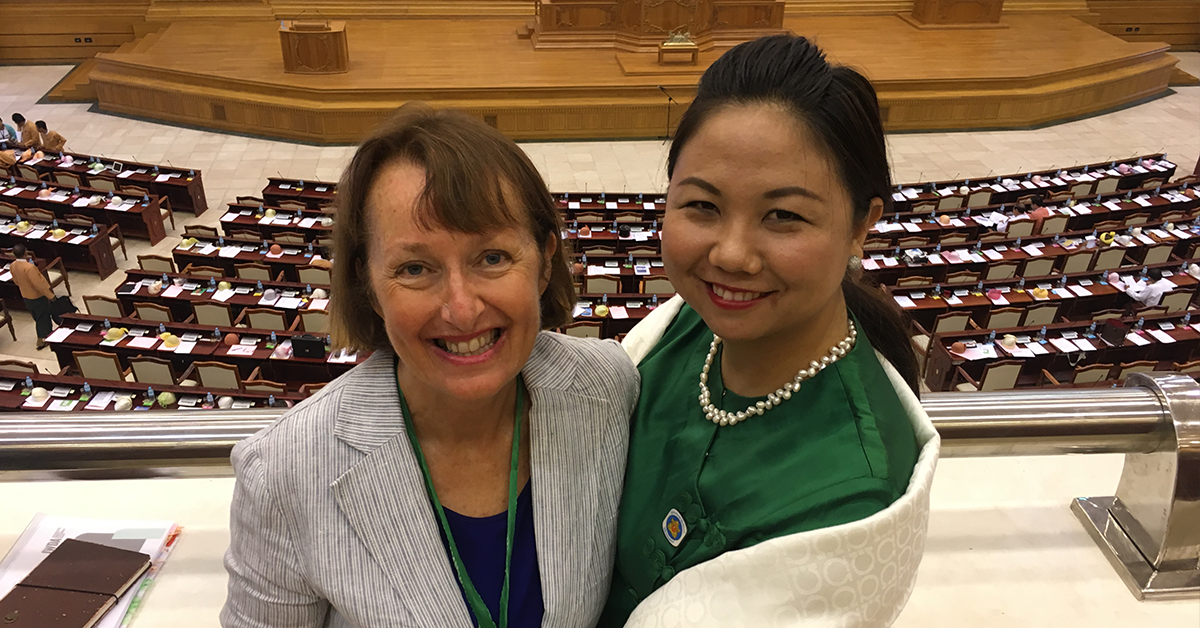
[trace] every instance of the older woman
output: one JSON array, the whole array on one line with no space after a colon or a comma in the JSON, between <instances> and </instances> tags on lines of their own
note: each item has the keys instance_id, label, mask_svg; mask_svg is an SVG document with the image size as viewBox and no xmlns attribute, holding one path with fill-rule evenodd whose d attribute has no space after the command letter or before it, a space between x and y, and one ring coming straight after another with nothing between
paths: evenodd
<instances>
[{"instance_id":1,"label":"older woman","mask_svg":"<svg viewBox=\"0 0 1200 628\"><path fill-rule=\"evenodd\" d=\"M820 50L801 37L779 36L743 44L728 51L704 73L696 97L681 120L669 154L667 207L661 236L664 268L680 296L657 309L627 336L625 346L639 363L644 388L631 427L630 453L619 524L617 567L601 626L883 626L896 616L911 590L924 536L928 494L938 447L937 436L917 400L917 366L899 310L858 277L865 236L891 199L887 155L875 94L867 80L853 70L829 65Z\"/></svg>"},{"instance_id":2,"label":"older woman","mask_svg":"<svg viewBox=\"0 0 1200 628\"><path fill-rule=\"evenodd\" d=\"M535 168L517 145L474 118L419 106L404 106L397 117L360 146L341 182L332 307L335 344L375 354L233 451L237 482L232 505L228 600L220 619L226 627L373 626L593 626L600 611L611 573L617 508L627 446L628 418L637 399L638 374L618 344L543 332L569 320L574 293L560 236L561 218Z\"/></svg>"}]
</instances>

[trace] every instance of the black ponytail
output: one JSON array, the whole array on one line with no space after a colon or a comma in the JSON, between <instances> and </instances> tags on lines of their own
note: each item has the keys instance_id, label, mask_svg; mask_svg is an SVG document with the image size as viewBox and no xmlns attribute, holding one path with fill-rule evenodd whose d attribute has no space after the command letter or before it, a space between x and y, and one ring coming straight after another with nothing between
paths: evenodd
<instances>
[{"instance_id":1,"label":"black ponytail","mask_svg":"<svg viewBox=\"0 0 1200 628\"><path fill-rule=\"evenodd\" d=\"M668 157L668 179L672 176L681 149L712 114L727 106L767 103L783 106L812 130L827 151L851 200L854 224L860 225L868 219L872 199L882 199L885 214L892 208L890 169L876 92L867 79L853 69L829 64L819 48L801 36L778 35L741 44L724 53L702 76L695 99L680 120ZM841 285L848 308L857 318L872 345L895 367L916 394L919 390L919 367L909 340L910 325L906 314L880 291L856 273L846 272Z\"/></svg>"}]
</instances>

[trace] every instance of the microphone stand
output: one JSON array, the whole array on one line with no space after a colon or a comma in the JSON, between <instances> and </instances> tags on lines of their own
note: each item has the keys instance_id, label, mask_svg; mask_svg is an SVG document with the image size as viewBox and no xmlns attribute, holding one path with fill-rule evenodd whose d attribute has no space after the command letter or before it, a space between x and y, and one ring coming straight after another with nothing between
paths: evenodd
<instances>
[{"instance_id":1,"label":"microphone stand","mask_svg":"<svg viewBox=\"0 0 1200 628\"><path fill-rule=\"evenodd\" d=\"M663 138L664 143L670 139L671 109L671 104L678 104L667 91L663 85L657 85L658 89L667 97L667 110L666 125Z\"/></svg>"}]
</instances>

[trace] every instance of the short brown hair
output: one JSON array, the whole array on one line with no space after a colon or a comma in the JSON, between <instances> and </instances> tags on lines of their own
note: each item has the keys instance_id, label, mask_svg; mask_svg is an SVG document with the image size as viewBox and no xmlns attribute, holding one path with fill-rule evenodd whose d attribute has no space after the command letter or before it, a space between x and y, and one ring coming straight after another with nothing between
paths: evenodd
<instances>
[{"instance_id":1,"label":"short brown hair","mask_svg":"<svg viewBox=\"0 0 1200 628\"><path fill-rule=\"evenodd\" d=\"M550 280L541 298L541 326L544 330L569 323L576 296L562 236L563 220L546 185L527 155L511 140L476 118L454 110L437 111L422 103L409 103L399 108L395 114L360 145L339 183L331 293L331 333L334 346L355 350L374 350L391 348L382 318L376 313L368 269L369 239L372 233L367 218L367 198L382 169L398 160L421 166L426 172L424 189L419 199L417 221L421 226L475 234L519 223L525 225L540 246L552 237L559 242L550 263Z\"/></svg>"}]
</instances>

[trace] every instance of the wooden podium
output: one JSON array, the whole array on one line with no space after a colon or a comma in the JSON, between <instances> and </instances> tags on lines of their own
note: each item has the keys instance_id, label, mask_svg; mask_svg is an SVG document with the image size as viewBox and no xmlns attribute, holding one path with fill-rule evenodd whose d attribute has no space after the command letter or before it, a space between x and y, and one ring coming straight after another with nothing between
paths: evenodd
<instances>
[{"instance_id":1,"label":"wooden podium","mask_svg":"<svg viewBox=\"0 0 1200 628\"><path fill-rule=\"evenodd\" d=\"M280 26L280 35L285 73L310 74L330 74L347 72L348 64L348 50L344 21L313 21L283 20Z\"/></svg>"},{"instance_id":2,"label":"wooden podium","mask_svg":"<svg viewBox=\"0 0 1200 628\"><path fill-rule=\"evenodd\" d=\"M920 29L995 28L1007 28L1000 20L1004 0L915 0L911 14L900 14L900 16L914 26Z\"/></svg>"}]
</instances>

